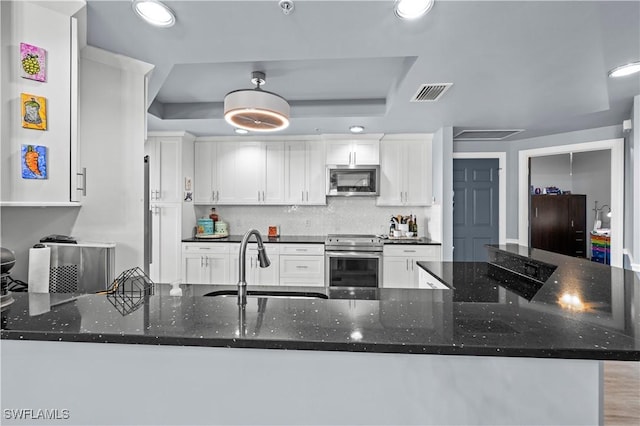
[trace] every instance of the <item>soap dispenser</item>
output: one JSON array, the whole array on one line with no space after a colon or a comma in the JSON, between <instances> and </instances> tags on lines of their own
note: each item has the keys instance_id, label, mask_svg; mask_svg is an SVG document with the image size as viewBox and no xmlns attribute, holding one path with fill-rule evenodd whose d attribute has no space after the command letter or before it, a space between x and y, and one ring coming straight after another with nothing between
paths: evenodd
<instances>
[{"instance_id":1,"label":"soap dispenser","mask_svg":"<svg viewBox=\"0 0 640 426\"><path fill-rule=\"evenodd\" d=\"M169 293L172 296L182 296L182 290L179 285L181 284L178 282L174 282L172 283L171 284L172 288Z\"/></svg>"}]
</instances>

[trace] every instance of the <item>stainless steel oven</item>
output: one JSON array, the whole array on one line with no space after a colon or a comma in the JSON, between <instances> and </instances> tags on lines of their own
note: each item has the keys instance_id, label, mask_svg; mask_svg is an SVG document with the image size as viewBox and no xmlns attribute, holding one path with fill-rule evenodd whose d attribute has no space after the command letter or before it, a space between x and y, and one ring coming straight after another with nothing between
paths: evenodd
<instances>
[{"instance_id":1,"label":"stainless steel oven","mask_svg":"<svg viewBox=\"0 0 640 426\"><path fill-rule=\"evenodd\" d=\"M328 287L378 287L382 278L382 265L383 261L382 254L382 240L378 237L371 235L329 235L325 242L325 279Z\"/></svg>"}]
</instances>

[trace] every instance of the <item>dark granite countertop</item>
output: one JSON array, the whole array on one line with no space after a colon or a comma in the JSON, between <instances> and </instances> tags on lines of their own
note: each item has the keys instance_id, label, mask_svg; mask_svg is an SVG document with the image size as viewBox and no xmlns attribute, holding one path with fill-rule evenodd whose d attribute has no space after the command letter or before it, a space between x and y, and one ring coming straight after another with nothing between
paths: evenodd
<instances>
[{"instance_id":1,"label":"dark granite countertop","mask_svg":"<svg viewBox=\"0 0 640 426\"><path fill-rule=\"evenodd\" d=\"M553 276L532 295L529 288L521 288L518 280L497 280L488 275L488 263L455 262L419 262L420 266L430 271L454 289L447 290L391 289L330 290L314 287L295 289L323 293L329 299L288 299L273 297L250 297L244 309L238 306L235 297L203 297L207 292L235 288L230 286L182 285L184 295L180 297L169 296L167 285L158 285L155 293L133 310L102 295L73 295L13 293L15 301L2 315L2 339L82 341L138 344L378 352L422 354L444 354L621 360L640 360L640 280L635 273L582 260L567 260L562 257ZM584 310L560 306L558 298L570 291L582 298ZM250 290L267 289L281 291L294 289L284 287L259 287L249 285Z\"/></svg>"},{"instance_id":2,"label":"dark granite countertop","mask_svg":"<svg viewBox=\"0 0 640 426\"><path fill-rule=\"evenodd\" d=\"M262 237L264 242L269 243L291 243L324 244L327 236L325 235L285 235L275 238L269 238L264 235ZM433 241L431 239L424 237L416 239L383 239L384 244L417 245L441 245L441 243ZM182 239L182 243L206 243L225 242L238 243L242 241L243 235L230 235L229 237L212 239L202 238L190 238Z\"/></svg>"},{"instance_id":3,"label":"dark granite countertop","mask_svg":"<svg viewBox=\"0 0 640 426\"><path fill-rule=\"evenodd\" d=\"M428 238L424 237L418 238L404 238L392 239L388 238L383 240L385 245L441 245L441 242L436 242Z\"/></svg>"}]
</instances>

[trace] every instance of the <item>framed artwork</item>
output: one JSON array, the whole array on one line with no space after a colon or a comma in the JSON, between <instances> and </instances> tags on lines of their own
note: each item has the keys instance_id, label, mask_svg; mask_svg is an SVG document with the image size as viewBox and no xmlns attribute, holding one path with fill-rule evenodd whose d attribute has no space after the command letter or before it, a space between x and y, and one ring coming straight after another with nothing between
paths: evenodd
<instances>
[{"instance_id":1,"label":"framed artwork","mask_svg":"<svg viewBox=\"0 0 640 426\"><path fill-rule=\"evenodd\" d=\"M46 81L46 51L42 48L25 43L20 43L21 77L28 79L44 82Z\"/></svg>"},{"instance_id":2,"label":"framed artwork","mask_svg":"<svg viewBox=\"0 0 640 426\"><path fill-rule=\"evenodd\" d=\"M22 178L27 179L47 179L48 170L47 157L47 150L45 146L35 145L21 145L21 164Z\"/></svg>"},{"instance_id":3,"label":"framed artwork","mask_svg":"<svg viewBox=\"0 0 640 426\"><path fill-rule=\"evenodd\" d=\"M46 99L42 97L25 93L21 93L21 107L22 127L30 129L43 130L47 130L47 122Z\"/></svg>"}]
</instances>

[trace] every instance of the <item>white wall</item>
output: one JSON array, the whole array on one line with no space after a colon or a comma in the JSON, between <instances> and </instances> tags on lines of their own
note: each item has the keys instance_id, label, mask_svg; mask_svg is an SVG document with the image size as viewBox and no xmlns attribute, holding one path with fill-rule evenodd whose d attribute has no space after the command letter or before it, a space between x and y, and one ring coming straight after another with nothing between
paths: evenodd
<instances>
[{"instance_id":1,"label":"white wall","mask_svg":"<svg viewBox=\"0 0 640 426\"><path fill-rule=\"evenodd\" d=\"M82 206L72 230L73 235L82 240L116 242L116 274L135 266L143 267L144 210L143 205L143 160L144 154L146 101L145 96L145 76L153 67L138 61L88 46L81 51L80 76L80 127L81 165L87 168L87 194L82 201Z\"/></svg>"}]
</instances>

